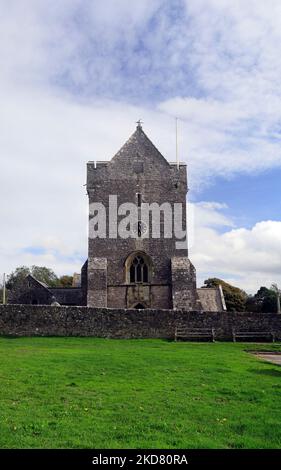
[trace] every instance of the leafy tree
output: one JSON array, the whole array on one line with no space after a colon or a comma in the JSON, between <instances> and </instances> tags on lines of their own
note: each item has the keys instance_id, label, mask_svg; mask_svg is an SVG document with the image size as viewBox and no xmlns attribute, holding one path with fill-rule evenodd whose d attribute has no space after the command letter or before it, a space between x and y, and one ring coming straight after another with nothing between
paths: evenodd
<instances>
[{"instance_id":1,"label":"leafy tree","mask_svg":"<svg viewBox=\"0 0 281 470\"><path fill-rule=\"evenodd\" d=\"M26 266L20 266L13 272L12 272L8 278L7 284L7 288L10 289L20 288L24 282L26 277L30 274L40 281L46 284L51 287L55 287L58 283L58 279L55 273L50 269L46 267L33 266L30 268Z\"/></svg>"},{"instance_id":2,"label":"leafy tree","mask_svg":"<svg viewBox=\"0 0 281 470\"><path fill-rule=\"evenodd\" d=\"M255 312L266 313L270 312L274 313L277 312L277 306L276 293L273 289L269 289L263 285L257 292L254 296L249 296L246 303L246 308L248 311Z\"/></svg>"},{"instance_id":3,"label":"leafy tree","mask_svg":"<svg viewBox=\"0 0 281 470\"><path fill-rule=\"evenodd\" d=\"M58 278L54 272L54 271L46 267L32 266L31 269L31 274L38 280L46 284L50 287L54 287L58 285Z\"/></svg>"},{"instance_id":4,"label":"leafy tree","mask_svg":"<svg viewBox=\"0 0 281 470\"><path fill-rule=\"evenodd\" d=\"M59 285L59 286L64 287L72 287L73 281L73 276L68 275L64 275L60 277L58 281Z\"/></svg>"},{"instance_id":5,"label":"leafy tree","mask_svg":"<svg viewBox=\"0 0 281 470\"><path fill-rule=\"evenodd\" d=\"M261 312L265 313L268 312L276 312L276 299L275 294L272 290L267 288L263 286L263 287L260 288L255 296L258 302L260 302L261 306Z\"/></svg>"},{"instance_id":6,"label":"leafy tree","mask_svg":"<svg viewBox=\"0 0 281 470\"><path fill-rule=\"evenodd\" d=\"M64 275L58 278L54 271L46 267L37 266L33 265L32 267L22 266L17 268L8 276L7 285L7 289L19 289L25 285L25 281L26 277L30 274L39 281L44 283L49 287L71 287L73 283L73 276Z\"/></svg>"},{"instance_id":7,"label":"leafy tree","mask_svg":"<svg viewBox=\"0 0 281 470\"><path fill-rule=\"evenodd\" d=\"M249 295L247 299L246 300L246 311L251 312L253 312L258 313L262 311L261 306L261 304L259 303L254 295Z\"/></svg>"},{"instance_id":8,"label":"leafy tree","mask_svg":"<svg viewBox=\"0 0 281 470\"><path fill-rule=\"evenodd\" d=\"M23 284L24 281L27 275L30 274L30 268L29 268L25 266L21 266L17 268L16 269L16 270L9 275L6 283L7 289L12 289Z\"/></svg>"},{"instance_id":9,"label":"leafy tree","mask_svg":"<svg viewBox=\"0 0 281 470\"><path fill-rule=\"evenodd\" d=\"M243 290L228 283L218 278L210 278L204 281L204 287L208 288L217 287L221 285L224 294L226 305L228 311L245 311L246 307L247 294Z\"/></svg>"}]
</instances>

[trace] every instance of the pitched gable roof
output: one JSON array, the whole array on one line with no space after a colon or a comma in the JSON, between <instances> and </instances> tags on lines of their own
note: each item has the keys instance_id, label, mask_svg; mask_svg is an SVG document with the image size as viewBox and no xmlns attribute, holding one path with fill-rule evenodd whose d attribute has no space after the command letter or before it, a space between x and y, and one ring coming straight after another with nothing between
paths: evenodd
<instances>
[{"instance_id":1,"label":"pitched gable roof","mask_svg":"<svg viewBox=\"0 0 281 470\"><path fill-rule=\"evenodd\" d=\"M143 130L139 123L135 131L127 141L111 160L110 162L114 164L118 162L132 160L132 158L139 158L142 160L154 158L155 163L168 167L169 167L169 164L165 158L155 146L148 137Z\"/></svg>"},{"instance_id":2,"label":"pitched gable roof","mask_svg":"<svg viewBox=\"0 0 281 470\"><path fill-rule=\"evenodd\" d=\"M48 290L49 290L49 286L43 282L41 281L40 281L32 275L30 274L29 273L26 277L26 279L27 279L31 280L39 285L44 288Z\"/></svg>"}]
</instances>

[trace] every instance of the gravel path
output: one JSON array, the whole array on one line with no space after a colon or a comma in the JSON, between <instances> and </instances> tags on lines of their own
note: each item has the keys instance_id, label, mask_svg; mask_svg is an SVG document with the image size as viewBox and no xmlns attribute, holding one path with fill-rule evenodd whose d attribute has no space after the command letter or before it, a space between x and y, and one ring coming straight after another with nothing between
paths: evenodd
<instances>
[{"instance_id":1,"label":"gravel path","mask_svg":"<svg viewBox=\"0 0 281 470\"><path fill-rule=\"evenodd\" d=\"M262 359L275 364L280 365L281 365L281 354L269 353L259 353L255 355Z\"/></svg>"}]
</instances>

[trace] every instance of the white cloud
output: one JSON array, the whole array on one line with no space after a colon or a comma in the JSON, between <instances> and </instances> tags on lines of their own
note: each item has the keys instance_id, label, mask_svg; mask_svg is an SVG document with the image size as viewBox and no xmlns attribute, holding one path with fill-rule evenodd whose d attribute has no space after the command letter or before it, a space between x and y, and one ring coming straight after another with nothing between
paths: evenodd
<instances>
[{"instance_id":1,"label":"white cloud","mask_svg":"<svg viewBox=\"0 0 281 470\"><path fill-rule=\"evenodd\" d=\"M0 187L3 202L0 207L1 232L1 262L0 271L9 271L21 264L40 264L48 262L50 266L59 273L75 271L79 270L82 258L87 256L87 206L88 202L84 185L86 181L86 162L90 160L106 160L111 158L134 130L136 116L142 116L146 121L156 142L160 144L169 124L169 120L164 116L132 106L110 101L93 101L89 104L77 103L68 97L60 97L47 91L25 89L10 90L8 95L0 91L0 99L5 113L0 112L0 137L1 157ZM46 254L34 254L23 251L26 247L32 246L46 249Z\"/></svg>"},{"instance_id":2,"label":"white cloud","mask_svg":"<svg viewBox=\"0 0 281 470\"><path fill-rule=\"evenodd\" d=\"M279 0L271 0L267 2L252 0L238 0L234 2L219 0L186 0L187 11L190 19L187 27L190 44L187 57L189 65L195 71L196 83L200 91L200 97L185 94L171 97L159 105L162 111L177 116L182 119L182 147L187 149L193 169L192 175L197 181L199 174L204 182L208 176L216 174L225 175L232 175L239 172L255 172L281 165L280 143L281 139L281 97L280 86L281 62L278 47L281 37L281 5Z\"/></svg>"},{"instance_id":3,"label":"white cloud","mask_svg":"<svg viewBox=\"0 0 281 470\"><path fill-rule=\"evenodd\" d=\"M174 115L180 116L179 131L181 160L188 161L190 187L199 189L217 175L230 176L239 172L257 172L280 165L281 96L280 87L281 63L278 46L281 34L280 0L256 1L186 0L186 10L177 11L178 3L144 0L136 4L129 1L50 0L0 1L1 12L0 25L1 35L0 48L1 66L0 77L0 195L2 203L0 207L0 271L9 271L20 264L48 264L59 273L77 271L87 250L87 199L85 193L86 161L110 159L132 132L134 121L140 117L145 121L145 130L166 157L174 161ZM196 207L197 218L201 220L196 233L196 243L192 251L200 272L223 272L246 283L251 288L264 279L268 285L277 276L279 257L272 254L280 245L278 222L263 221L250 230L234 228L231 217L223 215L223 207L205 202ZM36 255L24 250L32 246L45 248L45 253Z\"/></svg>"},{"instance_id":4,"label":"white cloud","mask_svg":"<svg viewBox=\"0 0 281 470\"><path fill-rule=\"evenodd\" d=\"M253 293L262 285L269 286L276 281L281 286L281 222L268 220L259 222L249 229L241 228L225 229L226 225L231 226L231 221L221 213L225 206L216 204L209 206L200 203L193 205L194 217L194 237L193 244L190 249L190 256L197 269L199 284L209 277L220 277L229 282Z\"/></svg>"}]
</instances>

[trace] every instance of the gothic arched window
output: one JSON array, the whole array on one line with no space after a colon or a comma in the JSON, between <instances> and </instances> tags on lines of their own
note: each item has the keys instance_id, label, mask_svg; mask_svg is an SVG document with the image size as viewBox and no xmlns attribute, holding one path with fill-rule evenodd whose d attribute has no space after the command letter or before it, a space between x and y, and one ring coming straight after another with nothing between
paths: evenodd
<instances>
[{"instance_id":1,"label":"gothic arched window","mask_svg":"<svg viewBox=\"0 0 281 470\"><path fill-rule=\"evenodd\" d=\"M151 259L146 253L140 252L131 253L126 260L125 264L126 276L126 282L130 284L141 283L147 283L151 282L151 272L152 264Z\"/></svg>"},{"instance_id":2,"label":"gothic arched window","mask_svg":"<svg viewBox=\"0 0 281 470\"><path fill-rule=\"evenodd\" d=\"M144 259L141 255L138 255L133 258L130 268L130 283L147 283L148 281L148 267Z\"/></svg>"}]
</instances>

